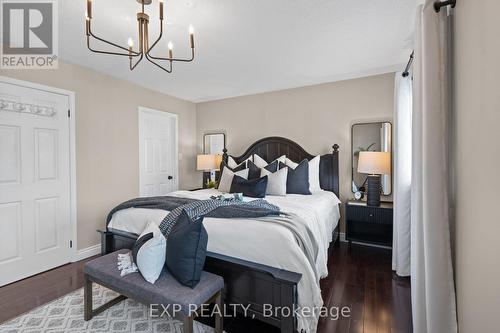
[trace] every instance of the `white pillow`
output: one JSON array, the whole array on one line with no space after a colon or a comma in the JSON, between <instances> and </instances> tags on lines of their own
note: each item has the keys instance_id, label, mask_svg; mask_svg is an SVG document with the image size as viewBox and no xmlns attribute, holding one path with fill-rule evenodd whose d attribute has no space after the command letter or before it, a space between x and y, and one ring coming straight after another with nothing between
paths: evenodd
<instances>
[{"instance_id":1,"label":"white pillow","mask_svg":"<svg viewBox=\"0 0 500 333\"><path fill-rule=\"evenodd\" d=\"M232 169L234 169L243 164L247 167L247 161L251 160L251 157L248 158L241 163L239 164L237 164L233 157L229 156L228 157L228 161L227 165Z\"/></svg>"},{"instance_id":2,"label":"white pillow","mask_svg":"<svg viewBox=\"0 0 500 333\"><path fill-rule=\"evenodd\" d=\"M286 165L286 155L283 155L275 159L276 160L279 162L285 163Z\"/></svg>"},{"instance_id":3,"label":"white pillow","mask_svg":"<svg viewBox=\"0 0 500 333\"><path fill-rule=\"evenodd\" d=\"M227 168L223 168L223 170L219 183L218 191L225 192L229 193L234 176L235 175L237 175L246 179L248 179L249 168L240 171L234 172Z\"/></svg>"},{"instance_id":4,"label":"white pillow","mask_svg":"<svg viewBox=\"0 0 500 333\"><path fill-rule=\"evenodd\" d=\"M286 157L285 160L285 165L286 165L292 168L293 169L295 169L298 165L299 164L295 162Z\"/></svg>"},{"instance_id":5,"label":"white pillow","mask_svg":"<svg viewBox=\"0 0 500 333\"><path fill-rule=\"evenodd\" d=\"M262 168L263 168L268 165L267 161L263 159L263 158L256 154L254 154L253 157L253 162L257 167Z\"/></svg>"},{"instance_id":6,"label":"white pillow","mask_svg":"<svg viewBox=\"0 0 500 333\"><path fill-rule=\"evenodd\" d=\"M144 229L134 245L132 252L134 262L145 280L153 284L154 284L160 275L165 264L166 248L166 240L159 228L154 222L149 222L145 229Z\"/></svg>"},{"instance_id":7,"label":"white pillow","mask_svg":"<svg viewBox=\"0 0 500 333\"><path fill-rule=\"evenodd\" d=\"M309 189L311 193L313 193L318 192L322 190L320 186L320 177L319 179L320 171L319 173L320 167L320 156L318 155L309 161L309 167L308 165L309 173L309 185L310 183Z\"/></svg>"},{"instance_id":8,"label":"white pillow","mask_svg":"<svg viewBox=\"0 0 500 333\"><path fill-rule=\"evenodd\" d=\"M261 177L268 176L268 182L266 191L266 195L286 196L287 182L288 168L283 168L273 173L263 168L261 171Z\"/></svg>"},{"instance_id":9,"label":"white pillow","mask_svg":"<svg viewBox=\"0 0 500 333\"><path fill-rule=\"evenodd\" d=\"M253 156L253 160L254 164L260 168L263 168L269 164L271 164L275 161L281 162L284 163L286 162L286 155L283 155L277 158L271 162L269 163L257 154L254 154Z\"/></svg>"},{"instance_id":10,"label":"white pillow","mask_svg":"<svg viewBox=\"0 0 500 333\"><path fill-rule=\"evenodd\" d=\"M322 190L320 186L319 172L320 160L320 155L316 156L308 162L309 184L309 191L312 193L318 192ZM289 168L295 169L298 165L298 164L287 158L286 157L285 163Z\"/></svg>"}]
</instances>

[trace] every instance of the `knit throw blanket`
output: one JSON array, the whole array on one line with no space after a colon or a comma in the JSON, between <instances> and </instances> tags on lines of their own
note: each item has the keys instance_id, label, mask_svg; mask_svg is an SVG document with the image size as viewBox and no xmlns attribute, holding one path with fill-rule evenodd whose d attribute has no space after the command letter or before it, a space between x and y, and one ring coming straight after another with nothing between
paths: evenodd
<instances>
[{"instance_id":1,"label":"knit throw blanket","mask_svg":"<svg viewBox=\"0 0 500 333\"><path fill-rule=\"evenodd\" d=\"M235 200L214 200L210 199L197 201L177 207L173 210L164 218L159 227L162 233L167 237L176 223L183 210L191 221L196 221L200 218L204 217L231 218L239 218L260 217L270 215L279 215L279 209L277 206L270 204L266 201L261 199L248 202L244 202ZM217 210L223 207L230 208L225 210L226 214L224 214L224 210Z\"/></svg>"},{"instance_id":2,"label":"knit throw blanket","mask_svg":"<svg viewBox=\"0 0 500 333\"><path fill-rule=\"evenodd\" d=\"M176 223L183 210L185 211L191 221L196 221L202 217L225 218L256 218L275 215L274 216L280 215L279 207L273 205L262 199L246 202L234 200L217 200L219 199L199 200L166 196L160 197L136 198L122 203L116 207L108 214L107 223L111 220L113 214L118 211L129 208L140 208L161 209L170 211L168 215L164 218L159 227L163 234L167 237Z\"/></svg>"}]
</instances>

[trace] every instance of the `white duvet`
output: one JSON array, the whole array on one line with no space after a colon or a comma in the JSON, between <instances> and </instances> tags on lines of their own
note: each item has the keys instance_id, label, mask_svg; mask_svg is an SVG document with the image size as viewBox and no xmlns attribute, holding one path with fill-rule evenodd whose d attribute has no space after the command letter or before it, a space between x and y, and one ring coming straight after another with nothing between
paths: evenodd
<instances>
[{"instance_id":1,"label":"white duvet","mask_svg":"<svg viewBox=\"0 0 500 333\"><path fill-rule=\"evenodd\" d=\"M338 223L340 216L339 207L340 201L332 192L322 191L309 195L265 196L267 201L279 207L284 212L299 215L311 230L319 250L315 263L318 276L314 275L314 270L299 247L292 233L285 227L278 224L249 219L230 219L204 218L204 225L208 234L208 251L230 256L295 272L301 273L302 277L298 285L298 306L303 307L319 307L323 305L319 283L319 279L327 276L328 247L332 239L332 233ZM168 212L157 209L129 208L115 213L108 226L114 229L140 234L149 221L153 221L159 225ZM211 196L222 194L218 191L213 189L194 191L179 191L168 194L174 196L197 199L207 199ZM316 332L318 317L312 317L304 318L298 317L298 330L304 329L308 332Z\"/></svg>"}]
</instances>

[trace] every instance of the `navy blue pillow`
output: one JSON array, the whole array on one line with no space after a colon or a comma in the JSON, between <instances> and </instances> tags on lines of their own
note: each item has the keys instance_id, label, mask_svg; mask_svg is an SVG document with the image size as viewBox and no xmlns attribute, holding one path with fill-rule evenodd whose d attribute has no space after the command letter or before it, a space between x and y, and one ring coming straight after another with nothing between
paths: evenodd
<instances>
[{"instance_id":1,"label":"navy blue pillow","mask_svg":"<svg viewBox=\"0 0 500 333\"><path fill-rule=\"evenodd\" d=\"M207 232L203 225L203 217L195 221L191 221L186 212L183 211L167 239L167 246L166 265L169 272L183 285L193 288L199 283L201 274L203 269L206 257L208 238Z\"/></svg>"},{"instance_id":2,"label":"navy blue pillow","mask_svg":"<svg viewBox=\"0 0 500 333\"><path fill-rule=\"evenodd\" d=\"M244 196L258 198L264 198L266 193L268 178L267 176L261 177L262 178L248 180L242 177L235 175L232 182L230 190L231 193L243 193Z\"/></svg>"},{"instance_id":3,"label":"navy blue pillow","mask_svg":"<svg viewBox=\"0 0 500 333\"><path fill-rule=\"evenodd\" d=\"M261 172L261 168L251 161L248 161L247 164L249 170L248 180L255 179L260 178ZM276 160L264 167L264 169L265 169L272 173L276 172L278 169L278 161Z\"/></svg>"},{"instance_id":4,"label":"navy blue pillow","mask_svg":"<svg viewBox=\"0 0 500 333\"><path fill-rule=\"evenodd\" d=\"M309 160L305 159L299 163L295 169L286 166L280 161L280 169L284 167L288 167L287 184L287 194L297 194L310 195L311 193L309 189Z\"/></svg>"}]
</instances>

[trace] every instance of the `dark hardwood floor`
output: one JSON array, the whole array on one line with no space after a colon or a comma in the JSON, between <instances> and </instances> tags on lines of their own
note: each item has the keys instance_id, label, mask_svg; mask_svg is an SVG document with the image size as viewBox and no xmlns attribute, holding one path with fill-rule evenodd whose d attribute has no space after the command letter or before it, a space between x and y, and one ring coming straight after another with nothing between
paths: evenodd
<instances>
[{"instance_id":1,"label":"dark hardwood floor","mask_svg":"<svg viewBox=\"0 0 500 333\"><path fill-rule=\"evenodd\" d=\"M389 332L396 333L411 332L411 308L409 279L396 277L391 270L391 252L388 250L358 245L348 246L345 242L333 247L329 262L329 276L321 281L322 292L325 306L342 308L346 306L350 308L350 317L333 320L329 318L321 318L318 327L318 333L370 332ZM82 270L85 260L57 268L0 288L0 323L12 318L66 294L83 286ZM280 330L250 319L237 317L239 318L226 318L224 329L229 333L274 333Z\"/></svg>"}]
</instances>

